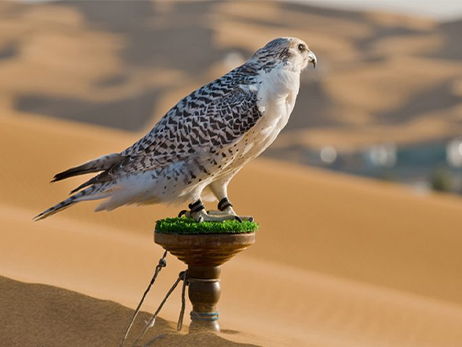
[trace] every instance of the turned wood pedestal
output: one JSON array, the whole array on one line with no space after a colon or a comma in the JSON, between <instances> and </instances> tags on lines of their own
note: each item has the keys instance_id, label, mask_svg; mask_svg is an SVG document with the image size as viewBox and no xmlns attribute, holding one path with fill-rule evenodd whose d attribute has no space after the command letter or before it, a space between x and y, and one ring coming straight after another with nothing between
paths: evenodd
<instances>
[{"instance_id":1,"label":"turned wood pedestal","mask_svg":"<svg viewBox=\"0 0 462 347\"><path fill-rule=\"evenodd\" d=\"M235 255L255 242L255 232L240 234L197 234L193 235L175 234L166 234L155 232L154 238L156 243L160 245L169 252L188 265L188 288L189 298L192 304L191 321L189 332L195 332L204 330L209 331L220 331L218 320L218 312L216 306L219 300L221 292L220 279L221 265L232 258Z\"/></svg>"}]
</instances>

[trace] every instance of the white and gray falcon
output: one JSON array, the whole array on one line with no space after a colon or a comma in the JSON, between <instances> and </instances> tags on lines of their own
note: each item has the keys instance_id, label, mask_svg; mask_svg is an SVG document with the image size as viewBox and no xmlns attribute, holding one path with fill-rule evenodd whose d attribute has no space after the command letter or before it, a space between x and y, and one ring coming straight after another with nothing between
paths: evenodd
<instances>
[{"instance_id":1,"label":"white and gray falcon","mask_svg":"<svg viewBox=\"0 0 462 347\"><path fill-rule=\"evenodd\" d=\"M35 220L43 219L76 203L87 200L106 199L95 211L112 210L120 206L130 204L189 203L189 210L186 214L198 221L220 221L228 219L248 219L252 217L238 217L228 199L227 188L231 179L244 165L264 151L274 140L287 123L295 104L300 84L300 73L311 63L316 66L316 58L305 42L297 38L286 37L273 40L260 49L244 64L212 82L196 90L181 100L165 114L147 135L122 152L106 155L56 175L52 181L58 181L73 176L97 172L101 172L71 192L72 196L38 215ZM218 200L218 211L206 212L202 200L212 197Z\"/></svg>"}]
</instances>

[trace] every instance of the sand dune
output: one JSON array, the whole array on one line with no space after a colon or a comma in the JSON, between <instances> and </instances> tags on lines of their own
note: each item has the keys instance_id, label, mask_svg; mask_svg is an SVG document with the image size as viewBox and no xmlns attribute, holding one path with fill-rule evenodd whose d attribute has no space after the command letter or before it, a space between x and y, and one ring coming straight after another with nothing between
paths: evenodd
<instances>
[{"instance_id":1,"label":"sand dune","mask_svg":"<svg viewBox=\"0 0 462 347\"><path fill-rule=\"evenodd\" d=\"M22 346L92 346L97 347L118 346L126 328L127 322L131 319L133 312L129 309L113 302L98 300L76 293L57 288L39 284L27 284L0 277L0 286L1 290L0 303L2 310L0 314L0 335L2 339L2 345L11 347ZM147 332L145 340L147 346L190 346L194 345L225 346L255 346L250 344L232 342L220 336L205 333L190 335L176 333L176 326L158 317L154 327ZM149 319L151 315L145 312L141 312L134 326L134 331L139 333L144 327L143 322ZM136 339L137 334L130 334L126 342L128 346ZM32 297L35 303L31 305Z\"/></svg>"},{"instance_id":2,"label":"sand dune","mask_svg":"<svg viewBox=\"0 0 462 347\"><path fill-rule=\"evenodd\" d=\"M440 195L420 196L403 187L370 181L264 160L257 160L242 171L231 185L230 194L239 212L252 213L261 225L256 244L224 266L222 279L223 293L219 306L222 326L228 333L220 334L219 343L245 343L265 346L458 346L462 338L462 285L459 250L462 201L456 197ZM177 207L127 207L108 213L92 213L95 203L82 204L39 223L30 221L33 215L61 199L78 183L79 179L52 185L47 183L55 172L108 152L122 149L136 139L134 135L102 128L46 119L39 121L27 115L14 114L0 118L0 146L7 149L1 159L9 165L0 172L0 214L2 241L0 245L0 275L23 281L53 285L130 307L135 307L162 252L152 241L152 228L156 219L177 214ZM145 308L152 311L184 265L171 257ZM175 293L160 317L170 322L177 320L179 309L179 293ZM56 289L15 284L27 291L37 290L45 296ZM30 295L26 305L40 312L48 309ZM20 327L3 332L13 341ZM122 319L109 328L115 331L124 326ZM172 336L172 345L189 343ZM85 334L85 328L77 328L69 334ZM109 310L123 310L114 303ZM170 332L173 323L168 323L165 332ZM93 299L81 299L89 306ZM85 309L76 307L83 316Z\"/></svg>"}]
</instances>

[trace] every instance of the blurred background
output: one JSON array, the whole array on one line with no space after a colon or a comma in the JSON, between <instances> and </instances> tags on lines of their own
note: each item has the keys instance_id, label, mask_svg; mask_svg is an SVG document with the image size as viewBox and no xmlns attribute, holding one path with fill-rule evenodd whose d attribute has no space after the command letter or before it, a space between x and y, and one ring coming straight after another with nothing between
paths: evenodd
<instances>
[{"instance_id":1,"label":"blurred background","mask_svg":"<svg viewBox=\"0 0 462 347\"><path fill-rule=\"evenodd\" d=\"M0 113L33 114L37 117L54 117L74 122L84 122L141 134L149 130L168 109L189 92L243 63L257 49L276 36L296 36L305 40L319 58L318 68L304 72L299 97L290 122L277 141L264 156L347 173L407 184L421 194L433 189L461 194L462 188L462 7L459 1L389 1L383 2L330 0L326 1L249 2L85 1L52 1L1 2L0 7Z\"/></svg>"}]
</instances>

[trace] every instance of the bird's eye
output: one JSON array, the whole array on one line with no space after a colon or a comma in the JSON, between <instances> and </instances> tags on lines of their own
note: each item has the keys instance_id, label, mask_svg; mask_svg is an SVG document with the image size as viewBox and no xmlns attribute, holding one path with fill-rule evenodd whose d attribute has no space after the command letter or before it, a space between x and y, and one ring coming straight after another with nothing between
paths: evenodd
<instances>
[{"instance_id":1,"label":"bird's eye","mask_svg":"<svg viewBox=\"0 0 462 347\"><path fill-rule=\"evenodd\" d=\"M305 51L306 49L305 45L303 44L299 44L298 46L298 50L301 52Z\"/></svg>"}]
</instances>

